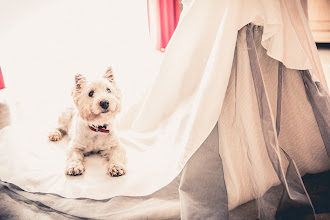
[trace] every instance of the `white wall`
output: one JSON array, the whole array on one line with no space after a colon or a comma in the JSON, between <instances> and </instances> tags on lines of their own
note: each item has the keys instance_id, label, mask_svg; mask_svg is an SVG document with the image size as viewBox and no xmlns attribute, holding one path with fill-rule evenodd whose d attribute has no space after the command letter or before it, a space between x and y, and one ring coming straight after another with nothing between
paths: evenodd
<instances>
[{"instance_id":1,"label":"white wall","mask_svg":"<svg viewBox=\"0 0 330 220\"><path fill-rule=\"evenodd\" d=\"M113 64L119 81L122 86L127 97L133 99L137 91L143 89L144 85L156 71L160 60L159 54L153 50L148 38L148 24L146 2L133 0L128 1L106 0L89 1L85 0L0 0L0 63L7 88L15 91L17 96L34 99L53 99L54 102L58 102L65 97L69 97L74 74L78 73L93 75L102 73L109 64Z\"/></svg>"}]
</instances>

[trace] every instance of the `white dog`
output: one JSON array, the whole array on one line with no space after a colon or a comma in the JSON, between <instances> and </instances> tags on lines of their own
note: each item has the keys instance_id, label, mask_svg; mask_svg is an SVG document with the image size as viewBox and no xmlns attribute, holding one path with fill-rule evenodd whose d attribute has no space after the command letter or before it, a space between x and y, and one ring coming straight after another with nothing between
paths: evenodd
<instances>
[{"instance_id":1,"label":"white dog","mask_svg":"<svg viewBox=\"0 0 330 220\"><path fill-rule=\"evenodd\" d=\"M115 133L114 126L114 120L116 115L120 112L121 106L121 93L114 79L112 68L110 66L101 79L94 81L89 81L83 76L79 74L75 76L75 86L73 89L72 94L75 107L67 109L59 118L57 129L49 134L50 141L60 141L65 134L69 134L71 141L70 140L66 169L66 175L81 175L85 170L83 163L84 156L93 153L99 153L107 159L108 173L112 176L120 176L126 174L126 154Z\"/></svg>"}]
</instances>

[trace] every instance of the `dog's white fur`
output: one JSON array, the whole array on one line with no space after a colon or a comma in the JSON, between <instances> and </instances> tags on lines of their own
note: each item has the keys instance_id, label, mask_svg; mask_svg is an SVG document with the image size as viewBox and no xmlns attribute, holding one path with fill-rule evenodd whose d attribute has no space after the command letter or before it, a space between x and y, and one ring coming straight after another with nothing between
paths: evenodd
<instances>
[{"instance_id":1,"label":"dog's white fur","mask_svg":"<svg viewBox=\"0 0 330 220\"><path fill-rule=\"evenodd\" d=\"M80 74L75 76L75 86L72 92L73 99L75 106L69 108L61 114L58 120L58 127L48 135L51 141L60 141L65 134L69 134L71 139L68 152L66 168L65 174L69 175L79 175L84 173L85 169L83 164L84 156L93 153L99 153L107 159L107 171L112 176L120 176L126 173L126 153L115 133L114 124L115 116L121 111L121 93L114 79L114 75L111 67L109 67L101 79L93 81L88 81L85 77ZM101 126L106 125L110 133L96 132L91 130L88 126ZM108 101L109 105L106 109L100 105L102 101ZM90 91L94 91L93 96L90 98Z\"/></svg>"}]
</instances>

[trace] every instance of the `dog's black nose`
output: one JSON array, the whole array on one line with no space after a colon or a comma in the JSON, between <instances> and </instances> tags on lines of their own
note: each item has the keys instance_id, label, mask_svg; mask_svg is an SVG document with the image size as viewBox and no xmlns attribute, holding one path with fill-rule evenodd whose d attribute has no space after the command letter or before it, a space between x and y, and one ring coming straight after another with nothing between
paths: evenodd
<instances>
[{"instance_id":1,"label":"dog's black nose","mask_svg":"<svg viewBox=\"0 0 330 220\"><path fill-rule=\"evenodd\" d=\"M100 106L104 109L108 109L109 105L109 101L105 100L100 102Z\"/></svg>"}]
</instances>

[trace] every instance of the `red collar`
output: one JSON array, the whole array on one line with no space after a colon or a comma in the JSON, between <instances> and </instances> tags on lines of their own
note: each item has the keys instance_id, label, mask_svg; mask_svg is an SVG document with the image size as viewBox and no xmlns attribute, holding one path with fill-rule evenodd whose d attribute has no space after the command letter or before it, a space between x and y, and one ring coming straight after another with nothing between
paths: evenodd
<instances>
[{"instance_id":1,"label":"red collar","mask_svg":"<svg viewBox=\"0 0 330 220\"><path fill-rule=\"evenodd\" d=\"M106 125L102 126L96 126L92 125L91 127L89 124L89 127L92 131L97 132L110 133L110 131L108 130Z\"/></svg>"}]
</instances>

